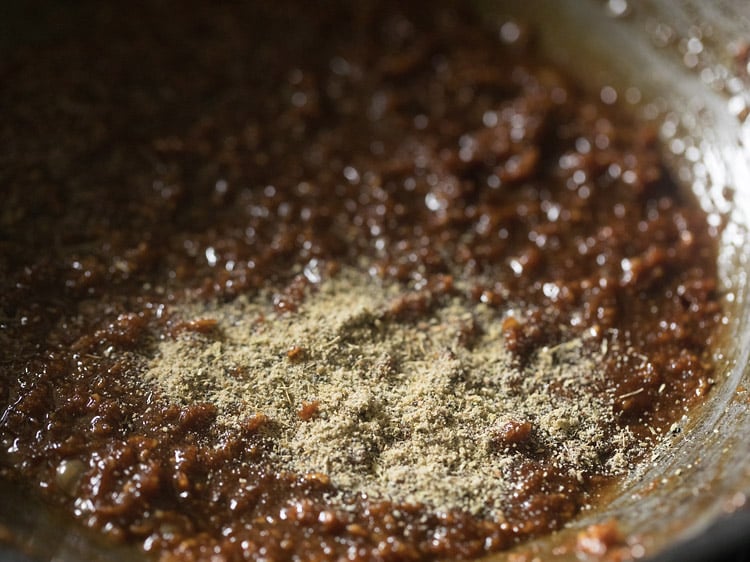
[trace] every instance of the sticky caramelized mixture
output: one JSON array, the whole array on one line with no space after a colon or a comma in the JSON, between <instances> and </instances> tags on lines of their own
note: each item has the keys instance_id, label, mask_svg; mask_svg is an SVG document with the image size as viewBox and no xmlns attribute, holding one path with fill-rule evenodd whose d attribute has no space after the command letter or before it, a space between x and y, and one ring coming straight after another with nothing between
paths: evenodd
<instances>
[{"instance_id":1,"label":"sticky caramelized mixture","mask_svg":"<svg viewBox=\"0 0 750 562\"><path fill-rule=\"evenodd\" d=\"M562 75L535 58L526 33L512 41L456 6L422 2L210 3L168 1L115 5L85 2L39 17L36 35L19 39L0 61L2 121L0 125L0 381L0 475L31 487L87 526L167 560L418 560L475 558L559 528L596 499L597 491L615 477L606 469L615 451L600 451L600 464L577 471L556 461L533 418L503 419L487 436L488 455L511 454L500 475L512 488L497 510L448 508L345 490L325 471L296 471L278 462L273 416L260 410L227 423L212 400L180 401L142 376L160 341L222 341L227 327L215 317L185 312L251 300L268 305L259 323L293 322L321 287L352 269L399 293L372 325L419 327L453 302L485 311L481 321L468 317L456 326L455 349L468 358L493 333L519 373L529 373L545 351L581 341L586 355L601 354L594 379L548 390L570 398L584 387L608 405L606 436L627 430L641 446L651 444L711 388L709 351L719 315L714 231L695 202L676 187L660 158L653 129L584 95ZM313 395L296 397L289 410L300 425L320 423L330 415L327 403ZM319 352L291 340L278 357L291 369L313 364ZM611 539L603 533L582 539L591 553ZM399 371L387 357L372 370L372 377Z\"/></svg>"}]
</instances>

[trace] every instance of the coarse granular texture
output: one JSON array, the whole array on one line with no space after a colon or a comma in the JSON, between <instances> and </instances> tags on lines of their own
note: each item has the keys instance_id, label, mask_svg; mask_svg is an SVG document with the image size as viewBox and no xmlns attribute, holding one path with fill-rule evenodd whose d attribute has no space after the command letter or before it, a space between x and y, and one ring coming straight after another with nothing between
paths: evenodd
<instances>
[{"instance_id":1,"label":"coarse granular texture","mask_svg":"<svg viewBox=\"0 0 750 562\"><path fill-rule=\"evenodd\" d=\"M182 404L207 402L218 407L218 420L230 428L253 414L269 418L275 459L297 473L326 473L341 494L362 494L399 503L425 503L440 511L461 510L499 518L514 484L505 475L521 455L519 449L544 451L558 468L582 480L585 472L619 475L628 467L625 457L637 455L631 431L616 427L612 396L601 392L604 380L602 349L588 347L578 338L538 350L529 363L521 369L503 343L501 317L485 305L450 296L415 320L399 318L394 312L403 296L392 287L378 285L368 276L348 271L324 282L309 295L294 315L278 315L266 298L243 300L190 313L218 321L212 336L191 334L161 341L143 377L165 393L169 399Z\"/></svg>"},{"instance_id":2,"label":"coarse granular texture","mask_svg":"<svg viewBox=\"0 0 750 562\"><path fill-rule=\"evenodd\" d=\"M712 346L722 313L716 272L717 229L690 194L678 188L661 158L655 126L587 94L534 53L534 32L518 21L516 38L477 18L470 3L435 0L217 2L174 0L119 2L38 0L25 12L34 32L0 56L0 193L0 478L33 490L77 523L167 562L222 561L390 562L475 559L562 528L582 512L596 508L674 423L703 400L713 384Z\"/></svg>"}]
</instances>

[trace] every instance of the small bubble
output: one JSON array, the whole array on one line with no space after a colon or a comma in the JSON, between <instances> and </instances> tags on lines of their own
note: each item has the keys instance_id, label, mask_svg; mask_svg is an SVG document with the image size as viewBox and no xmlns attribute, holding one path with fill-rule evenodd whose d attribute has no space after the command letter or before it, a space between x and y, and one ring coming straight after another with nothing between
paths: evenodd
<instances>
[{"instance_id":1,"label":"small bubble","mask_svg":"<svg viewBox=\"0 0 750 562\"><path fill-rule=\"evenodd\" d=\"M731 94L735 95L743 92L745 88L743 80L736 76L726 81L726 85L727 89Z\"/></svg>"},{"instance_id":2,"label":"small bubble","mask_svg":"<svg viewBox=\"0 0 750 562\"><path fill-rule=\"evenodd\" d=\"M511 44L517 42L521 35L521 30L519 26L516 22L511 21L507 21L501 26L500 31L500 37L503 42L507 44Z\"/></svg>"},{"instance_id":3,"label":"small bubble","mask_svg":"<svg viewBox=\"0 0 750 562\"><path fill-rule=\"evenodd\" d=\"M600 96L602 102L606 104L610 105L614 104L617 100L618 95L615 89L610 86L606 86L601 89Z\"/></svg>"},{"instance_id":4,"label":"small bubble","mask_svg":"<svg viewBox=\"0 0 750 562\"><path fill-rule=\"evenodd\" d=\"M228 188L228 183L227 181L223 179L219 179L215 184L215 191L218 193L223 194L227 192Z\"/></svg>"},{"instance_id":5,"label":"small bubble","mask_svg":"<svg viewBox=\"0 0 750 562\"><path fill-rule=\"evenodd\" d=\"M687 52L683 57L683 62L687 68L695 68L699 62L698 57L695 53Z\"/></svg>"},{"instance_id":6,"label":"small bubble","mask_svg":"<svg viewBox=\"0 0 750 562\"><path fill-rule=\"evenodd\" d=\"M710 85L714 82L716 78L714 72L709 66L701 70L700 75L701 81L705 84Z\"/></svg>"},{"instance_id":7,"label":"small bubble","mask_svg":"<svg viewBox=\"0 0 750 562\"><path fill-rule=\"evenodd\" d=\"M643 112L645 119L655 119L659 114L660 110L658 104L654 103L649 103L644 107Z\"/></svg>"},{"instance_id":8,"label":"small bubble","mask_svg":"<svg viewBox=\"0 0 750 562\"><path fill-rule=\"evenodd\" d=\"M205 249L205 257L210 267L214 267L218 260L216 252L213 247L210 246Z\"/></svg>"},{"instance_id":9,"label":"small bubble","mask_svg":"<svg viewBox=\"0 0 750 562\"><path fill-rule=\"evenodd\" d=\"M341 76L347 76L350 72L351 68L348 62L343 57L337 56L330 60L330 68L334 74Z\"/></svg>"},{"instance_id":10,"label":"small bubble","mask_svg":"<svg viewBox=\"0 0 750 562\"><path fill-rule=\"evenodd\" d=\"M557 221L560 216L560 208L557 204L553 204L546 210L547 219L551 222Z\"/></svg>"},{"instance_id":11,"label":"small bubble","mask_svg":"<svg viewBox=\"0 0 750 562\"><path fill-rule=\"evenodd\" d=\"M424 114L420 114L415 116L413 121L416 129L420 130L424 130L428 126L429 122L429 118Z\"/></svg>"},{"instance_id":12,"label":"small bubble","mask_svg":"<svg viewBox=\"0 0 750 562\"><path fill-rule=\"evenodd\" d=\"M696 37L691 37L688 41L686 46L689 53L698 54L703 51L703 45L700 39Z\"/></svg>"},{"instance_id":13,"label":"small bubble","mask_svg":"<svg viewBox=\"0 0 750 562\"><path fill-rule=\"evenodd\" d=\"M425 197L425 206L432 211L436 211L440 210L441 206L440 200L436 196L433 192L428 192Z\"/></svg>"},{"instance_id":14,"label":"small bubble","mask_svg":"<svg viewBox=\"0 0 750 562\"><path fill-rule=\"evenodd\" d=\"M637 177L636 173L632 170L627 170L622 174L622 178L625 183L630 185L634 184L637 179Z\"/></svg>"},{"instance_id":15,"label":"small bubble","mask_svg":"<svg viewBox=\"0 0 750 562\"><path fill-rule=\"evenodd\" d=\"M290 84L297 85L303 81L304 75L300 69L294 68L289 72L288 76L288 80Z\"/></svg>"},{"instance_id":16,"label":"small bubble","mask_svg":"<svg viewBox=\"0 0 750 562\"><path fill-rule=\"evenodd\" d=\"M685 144L683 140L678 138L674 138L671 142L669 146L672 153L676 155L680 155L684 153L685 149Z\"/></svg>"},{"instance_id":17,"label":"small bubble","mask_svg":"<svg viewBox=\"0 0 750 562\"><path fill-rule=\"evenodd\" d=\"M673 121L669 120L665 120L661 127L661 132L662 136L666 138L670 138L674 137L677 131L677 124Z\"/></svg>"},{"instance_id":18,"label":"small bubble","mask_svg":"<svg viewBox=\"0 0 750 562\"><path fill-rule=\"evenodd\" d=\"M742 96L737 95L729 99L728 104L728 108L729 112L733 115L738 116L742 115L748 109L746 101Z\"/></svg>"},{"instance_id":19,"label":"small bubble","mask_svg":"<svg viewBox=\"0 0 750 562\"><path fill-rule=\"evenodd\" d=\"M685 150L685 155L688 160L692 162L696 162L701 159L701 154L698 148L694 146L690 146Z\"/></svg>"},{"instance_id":20,"label":"small bubble","mask_svg":"<svg viewBox=\"0 0 750 562\"><path fill-rule=\"evenodd\" d=\"M493 127L497 125L499 120L497 112L493 111L485 111L482 118L483 124L487 127Z\"/></svg>"},{"instance_id":21,"label":"small bubble","mask_svg":"<svg viewBox=\"0 0 750 562\"><path fill-rule=\"evenodd\" d=\"M629 12L629 6L627 0L608 0L608 8L611 14L615 17L621 17L627 15Z\"/></svg>"},{"instance_id":22,"label":"small bubble","mask_svg":"<svg viewBox=\"0 0 750 562\"><path fill-rule=\"evenodd\" d=\"M554 301L557 300L561 290L559 286L555 283L547 282L549 283L544 283L543 288L543 294L548 298Z\"/></svg>"},{"instance_id":23,"label":"small bubble","mask_svg":"<svg viewBox=\"0 0 750 562\"><path fill-rule=\"evenodd\" d=\"M653 34L653 38L655 42L658 47L665 47L671 43L674 40L675 34L674 30L668 25L663 23L659 23L654 30Z\"/></svg>"},{"instance_id":24,"label":"small bubble","mask_svg":"<svg viewBox=\"0 0 750 562\"><path fill-rule=\"evenodd\" d=\"M596 147L601 150L604 150L608 148L610 144L610 137L605 134L599 134L596 135L595 139L594 139Z\"/></svg>"},{"instance_id":25,"label":"small bubble","mask_svg":"<svg viewBox=\"0 0 750 562\"><path fill-rule=\"evenodd\" d=\"M641 91L636 87L628 87L625 93L625 98L628 103L632 104L636 104L640 102L642 98Z\"/></svg>"},{"instance_id":26,"label":"small bubble","mask_svg":"<svg viewBox=\"0 0 750 562\"><path fill-rule=\"evenodd\" d=\"M343 175L349 182L353 183L357 183L360 179L360 175L358 171L354 167L350 166L346 166L343 171Z\"/></svg>"},{"instance_id":27,"label":"small bubble","mask_svg":"<svg viewBox=\"0 0 750 562\"><path fill-rule=\"evenodd\" d=\"M514 258L510 260L509 264L512 270L516 276L519 276L523 274L524 269L523 265L519 260Z\"/></svg>"},{"instance_id":28,"label":"small bubble","mask_svg":"<svg viewBox=\"0 0 750 562\"><path fill-rule=\"evenodd\" d=\"M321 282L322 276L320 270L319 263L317 259L311 259L305 266L303 272L304 275L309 282L313 284L317 284Z\"/></svg>"}]
</instances>

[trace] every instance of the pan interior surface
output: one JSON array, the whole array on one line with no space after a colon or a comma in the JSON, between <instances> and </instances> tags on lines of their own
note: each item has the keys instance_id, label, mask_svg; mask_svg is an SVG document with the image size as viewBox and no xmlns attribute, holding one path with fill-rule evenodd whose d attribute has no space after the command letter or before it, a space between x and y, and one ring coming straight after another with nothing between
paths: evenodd
<instances>
[{"instance_id":1,"label":"pan interior surface","mask_svg":"<svg viewBox=\"0 0 750 562\"><path fill-rule=\"evenodd\" d=\"M574 548L577 535L591 525L606 520L616 520L620 531L633 540L628 543L632 558L654 555L668 561L672 545L699 535L714 522L743 508L750 485L750 448L746 437L750 431L750 302L747 283L750 272L750 122L745 121L749 108L747 60L738 64L743 29L750 28L750 10L741 2L718 2L709 6L696 2L646 2L635 5L617 1L563 0L551 10L548 3L534 1L500 6L492 1L477 1L477 8L489 22L508 17L530 24L543 52L575 75L592 90L609 87L650 120L659 124L662 140L676 178L694 192L713 224L721 229L719 265L726 318L722 343L716 351L717 381L707 401L673 426L673 431L636 472L624 479L605 506L585 513L560 532L522 546L519 552L494 556L490 560L502 560L525 553L545 559L549 553L577 560L587 556ZM0 490L6 501L0 511L0 520L15 533L26 550L43 559L138 560L143 554L126 548L115 550L36 503L19 518L12 507L24 501L23 492L7 487ZM23 555L0 550L0 559L14 561ZM741 513L735 516L740 537L747 528Z\"/></svg>"}]
</instances>

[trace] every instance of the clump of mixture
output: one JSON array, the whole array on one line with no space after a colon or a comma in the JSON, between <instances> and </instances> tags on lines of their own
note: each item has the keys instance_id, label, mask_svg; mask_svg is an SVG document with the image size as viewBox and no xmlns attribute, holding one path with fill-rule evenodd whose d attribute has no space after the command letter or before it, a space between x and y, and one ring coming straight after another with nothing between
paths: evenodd
<instances>
[{"instance_id":1,"label":"clump of mixture","mask_svg":"<svg viewBox=\"0 0 750 562\"><path fill-rule=\"evenodd\" d=\"M165 560L424 560L477 558L560 528L603 498L605 490L639 463L670 425L704 397L712 385L711 345L721 314L716 278L716 232L693 199L675 185L660 156L655 130L626 111L589 98L533 52L533 33L503 34L458 2L205 3L162 1L121 5L87 2L34 19L34 34L3 43L0 143L0 477L33 490L78 523Z\"/></svg>"}]
</instances>

